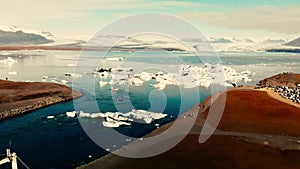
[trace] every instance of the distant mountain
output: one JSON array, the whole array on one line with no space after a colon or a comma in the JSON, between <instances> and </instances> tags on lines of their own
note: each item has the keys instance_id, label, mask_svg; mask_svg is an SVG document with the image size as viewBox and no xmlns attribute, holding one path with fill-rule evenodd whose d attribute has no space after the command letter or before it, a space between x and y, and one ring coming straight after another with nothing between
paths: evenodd
<instances>
[{"instance_id":1,"label":"distant mountain","mask_svg":"<svg viewBox=\"0 0 300 169\"><path fill-rule=\"evenodd\" d=\"M252 39L248 38L245 38L233 37L232 41L235 42L242 42L251 43L255 43Z\"/></svg>"},{"instance_id":2,"label":"distant mountain","mask_svg":"<svg viewBox=\"0 0 300 169\"><path fill-rule=\"evenodd\" d=\"M275 43L282 44L286 43L286 41L282 39L268 39L263 42L265 43L270 43L277 44Z\"/></svg>"},{"instance_id":3,"label":"distant mountain","mask_svg":"<svg viewBox=\"0 0 300 169\"><path fill-rule=\"evenodd\" d=\"M285 44L287 46L289 46L300 47L300 38L296 38L298 39L295 39Z\"/></svg>"},{"instance_id":4,"label":"distant mountain","mask_svg":"<svg viewBox=\"0 0 300 169\"><path fill-rule=\"evenodd\" d=\"M17 31L6 31L0 30L0 45L32 45L45 44L53 42L53 40L50 40L46 38L43 36L32 33L25 33L22 31L21 30Z\"/></svg>"},{"instance_id":5,"label":"distant mountain","mask_svg":"<svg viewBox=\"0 0 300 169\"><path fill-rule=\"evenodd\" d=\"M204 41L200 38L182 38L184 39L180 39L185 42L199 43L203 42Z\"/></svg>"},{"instance_id":6,"label":"distant mountain","mask_svg":"<svg viewBox=\"0 0 300 169\"><path fill-rule=\"evenodd\" d=\"M222 38L216 38L214 39L213 40L212 38L211 43L232 43L232 41L228 39Z\"/></svg>"}]
</instances>

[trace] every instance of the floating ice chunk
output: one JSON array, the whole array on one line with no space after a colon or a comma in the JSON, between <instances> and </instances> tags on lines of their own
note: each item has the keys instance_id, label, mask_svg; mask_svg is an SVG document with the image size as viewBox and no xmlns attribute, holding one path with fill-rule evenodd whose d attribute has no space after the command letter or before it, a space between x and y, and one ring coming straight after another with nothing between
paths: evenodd
<instances>
[{"instance_id":1,"label":"floating ice chunk","mask_svg":"<svg viewBox=\"0 0 300 169\"><path fill-rule=\"evenodd\" d=\"M61 80L62 85L63 84L67 84L69 82L66 80Z\"/></svg>"},{"instance_id":2,"label":"floating ice chunk","mask_svg":"<svg viewBox=\"0 0 300 169\"><path fill-rule=\"evenodd\" d=\"M153 75L151 73L145 72L141 72L143 73L139 73L141 74L139 75L141 80L146 81L147 81L151 80Z\"/></svg>"},{"instance_id":3,"label":"floating ice chunk","mask_svg":"<svg viewBox=\"0 0 300 169\"><path fill-rule=\"evenodd\" d=\"M66 112L66 115L69 117L75 117L76 115L76 111L71 111L73 112Z\"/></svg>"},{"instance_id":4,"label":"floating ice chunk","mask_svg":"<svg viewBox=\"0 0 300 169\"><path fill-rule=\"evenodd\" d=\"M14 59L10 57L6 58L8 59L0 60L0 63L2 63L6 64L11 65L18 62L16 61L18 60L14 60Z\"/></svg>"},{"instance_id":5,"label":"floating ice chunk","mask_svg":"<svg viewBox=\"0 0 300 169\"><path fill-rule=\"evenodd\" d=\"M58 81L54 79L49 82L55 83L58 83Z\"/></svg>"},{"instance_id":6,"label":"floating ice chunk","mask_svg":"<svg viewBox=\"0 0 300 169\"><path fill-rule=\"evenodd\" d=\"M251 75L251 71L244 71L240 72L240 74L249 75Z\"/></svg>"},{"instance_id":7,"label":"floating ice chunk","mask_svg":"<svg viewBox=\"0 0 300 169\"><path fill-rule=\"evenodd\" d=\"M233 87L233 84L227 83L228 82L224 83L224 85L222 86L229 87Z\"/></svg>"},{"instance_id":8,"label":"floating ice chunk","mask_svg":"<svg viewBox=\"0 0 300 169\"><path fill-rule=\"evenodd\" d=\"M150 124L152 122L152 118L150 117L145 117L144 120L147 124Z\"/></svg>"},{"instance_id":9,"label":"floating ice chunk","mask_svg":"<svg viewBox=\"0 0 300 169\"><path fill-rule=\"evenodd\" d=\"M79 112L79 117L84 117L93 118L106 117L104 113L85 113L82 111Z\"/></svg>"},{"instance_id":10,"label":"floating ice chunk","mask_svg":"<svg viewBox=\"0 0 300 169\"><path fill-rule=\"evenodd\" d=\"M131 79L131 84L133 84L135 86L142 86L144 82L145 81L143 81L140 79L136 77L135 77Z\"/></svg>"},{"instance_id":11,"label":"floating ice chunk","mask_svg":"<svg viewBox=\"0 0 300 169\"><path fill-rule=\"evenodd\" d=\"M104 117L106 116L102 113L85 113L82 111L79 112L79 117L82 118L93 118Z\"/></svg>"},{"instance_id":12,"label":"floating ice chunk","mask_svg":"<svg viewBox=\"0 0 300 169\"><path fill-rule=\"evenodd\" d=\"M108 84L129 85L140 86L144 84L144 82L149 81L152 79L158 82L150 85L160 90L164 90L168 85L179 85L185 88L191 88L200 87L209 88L212 84L217 84L225 86L229 86L227 83L243 81L247 83L252 80L248 77L252 75L250 71L243 71L238 73L235 69L217 64L214 65L207 63L202 67L189 65L180 65L177 73L166 73L159 71L154 74L146 72L142 72L138 74L134 74L132 68L125 68L109 69L113 71L106 72L108 71L102 73L101 77L110 77L112 81L108 82L99 82L99 86L104 86ZM111 72L117 72L117 74L111 74ZM118 91L116 90L112 89L112 91Z\"/></svg>"},{"instance_id":13,"label":"floating ice chunk","mask_svg":"<svg viewBox=\"0 0 300 169\"><path fill-rule=\"evenodd\" d=\"M143 110L133 110L129 112L124 114L123 114L119 112L115 112L97 113L85 113L82 111L80 111L78 116L81 118L85 117L86 118L94 118L101 117L105 118L105 121L102 122L102 125L106 127L118 127L122 125L131 125L131 121L132 123L133 119L127 117L132 117L132 118L144 120L147 124L149 124L154 120L164 118L168 115L166 114L160 113L150 112ZM67 116L71 117L75 117L76 116L76 112L75 111L73 112L66 112Z\"/></svg>"},{"instance_id":14,"label":"floating ice chunk","mask_svg":"<svg viewBox=\"0 0 300 169\"><path fill-rule=\"evenodd\" d=\"M16 71L12 71L7 73L10 75L17 75L17 72Z\"/></svg>"},{"instance_id":15,"label":"floating ice chunk","mask_svg":"<svg viewBox=\"0 0 300 169\"><path fill-rule=\"evenodd\" d=\"M122 125L132 125L129 123L120 121L112 120L110 121L106 121L102 122L103 126L107 127L111 127L114 128L118 127Z\"/></svg>"},{"instance_id":16,"label":"floating ice chunk","mask_svg":"<svg viewBox=\"0 0 300 169\"><path fill-rule=\"evenodd\" d=\"M104 86L108 85L108 82L100 81L99 80L99 85L100 87L104 87Z\"/></svg>"},{"instance_id":17,"label":"floating ice chunk","mask_svg":"<svg viewBox=\"0 0 300 169\"><path fill-rule=\"evenodd\" d=\"M47 116L47 119L51 119L55 118L55 116Z\"/></svg>"},{"instance_id":18,"label":"floating ice chunk","mask_svg":"<svg viewBox=\"0 0 300 169\"><path fill-rule=\"evenodd\" d=\"M121 125L117 122L107 122L105 121L101 123L104 125L102 126L106 127L115 128L120 126Z\"/></svg>"},{"instance_id":19,"label":"floating ice chunk","mask_svg":"<svg viewBox=\"0 0 300 169\"><path fill-rule=\"evenodd\" d=\"M121 113L117 112L113 113L112 112L108 112L104 114L105 118L106 121L102 122L103 126L108 127L118 127L122 125L131 125L131 123L127 121L133 121L132 119L128 119L128 118L122 116Z\"/></svg>"},{"instance_id":20,"label":"floating ice chunk","mask_svg":"<svg viewBox=\"0 0 300 169\"><path fill-rule=\"evenodd\" d=\"M127 113L123 114L126 117L131 117L136 119L140 119L144 120L147 124L150 124L153 120L162 119L160 118L164 118L168 115L167 114L151 112L143 110L133 110Z\"/></svg>"}]
</instances>

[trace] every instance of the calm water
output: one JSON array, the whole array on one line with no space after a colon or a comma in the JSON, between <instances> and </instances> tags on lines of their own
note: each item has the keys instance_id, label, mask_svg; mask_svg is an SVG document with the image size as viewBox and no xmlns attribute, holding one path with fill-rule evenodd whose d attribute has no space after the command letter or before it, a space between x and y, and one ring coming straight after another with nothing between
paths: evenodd
<instances>
[{"instance_id":1,"label":"calm water","mask_svg":"<svg viewBox=\"0 0 300 169\"><path fill-rule=\"evenodd\" d=\"M32 168L72 168L102 156L107 153L99 147L86 135L81 126L80 122L92 125L100 133L107 129L100 125L96 119L84 119L79 122L77 118L69 118L65 115L65 111L74 111L73 101L69 101L51 106L14 118L6 120L0 122L0 154L4 153L10 142L13 150ZM16 51L14 52L0 52L0 60L11 57L19 61L11 66L0 62L0 78L6 78L23 81L27 80L34 81L42 81L42 76L48 76L50 80L55 80L59 82L63 79L70 82L66 84L71 86L72 78L63 76L65 72L73 72L75 68L70 65L77 61L86 61L87 64L80 65L79 69L85 72L84 76L89 84L93 79L95 84L94 95L84 89L83 84L75 83L73 85L76 89L82 91L85 95L76 101L81 102L82 109L94 112L99 110L89 104L95 99L101 111L117 111L121 105L115 105L112 99L112 94L108 87L99 88L98 84L98 79L89 74L92 70L88 63L99 61L99 52L90 52L78 58L80 52L72 51ZM221 60L223 64L231 67L239 71L247 70L254 72L251 78L253 81L247 84L251 85L255 84L262 78L284 72L300 72L300 54L276 53L221 53ZM210 95L211 93L209 89L200 89L200 100L189 99L180 109L181 103L181 97L179 87L171 86L163 90L166 97L166 107L164 112L169 115L167 118L156 121L149 125L141 123L135 123L129 127L119 127L118 131L127 135L139 137L156 128L155 123L165 124L175 118L179 113L187 110ZM160 52L149 52L130 55L127 62L120 66L125 66L140 65L139 69L152 68L157 68L170 70L163 65L179 64L182 61L192 64L201 64L198 57L184 53L175 53L177 60L168 60L164 59L164 53ZM140 87L130 87L130 100L135 108L148 110L152 104L157 104L161 102L160 97L153 94L149 99L149 95L153 89L147 84ZM119 57L129 56L128 52L113 52L110 56ZM8 72L16 71L18 75L9 75ZM119 92L118 96L123 97L126 93ZM46 119L49 115L56 116L52 119ZM184 93L189 94L190 90L185 90ZM117 148L123 146L117 144ZM155 64L156 66L150 67Z\"/></svg>"}]
</instances>

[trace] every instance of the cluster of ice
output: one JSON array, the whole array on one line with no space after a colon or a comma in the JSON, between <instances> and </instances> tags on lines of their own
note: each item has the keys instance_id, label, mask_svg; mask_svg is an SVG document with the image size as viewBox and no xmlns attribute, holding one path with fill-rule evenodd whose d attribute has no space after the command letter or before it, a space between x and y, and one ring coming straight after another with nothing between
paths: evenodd
<instances>
[{"instance_id":1,"label":"cluster of ice","mask_svg":"<svg viewBox=\"0 0 300 169\"><path fill-rule=\"evenodd\" d=\"M10 75L17 75L17 72L16 71L12 71L7 73Z\"/></svg>"},{"instance_id":2,"label":"cluster of ice","mask_svg":"<svg viewBox=\"0 0 300 169\"><path fill-rule=\"evenodd\" d=\"M69 82L66 80L62 79L61 82L61 84L67 84Z\"/></svg>"},{"instance_id":3,"label":"cluster of ice","mask_svg":"<svg viewBox=\"0 0 300 169\"><path fill-rule=\"evenodd\" d=\"M70 112L66 112L67 117L74 117L78 116L80 118L100 118L100 117L105 119L106 120L102 122L103 126L108 127L118 127L122 125L131 125L131 124L134 120L132 119L143 120L148 124L149 124L154 120L164 118L168 115L167 114L152 112L147 111L143 110L133 110L124 114L119 112L115 112L97 113L86 113L82 111L78 112L74 111Z\"/></svg>"},{"instance_id":4,"label":"cluster of ice","mask_svg":"<svg viewBox=\"0 0 300 169\"><path fill-rule=\"evenodd\" d=\"M60 84L66 85L66 84L70 82L64 79L61 79L61 81L58 77L54 76L50 77L46 76L43 76L42 79L43 82L48 82Z\"/></svg>"},{"instance_id":5,"label":"cluster of ice","mask_svg":"<svg viewBox=\"0 0 300 169\"><path fill-rule=\"evenodd\" d=\"M105 116L105 120L107 121L102 122L103 126L108 127L118 127L122 125L131 125L131 122L134 120L124 117L122 113L116 112L115 113L111 112L108 112L104 114Z\"/></svg>"},{"instance_id":6,"label":"cluster of ice","mask_svg":"<svg viewBox=\"0 0 300 169\"><path fill-rule=\"evenodd\" d=\"M76 115L76 111L71 111L73 112L66 112L66 115L69 117L75 117Z\"/></svg>"},{"instance_id":7,"label":"cluster of ice","mask_svg":"<svg viewBox=\"0 0 300 169\"><path fill-rule=\"evenodd\" d=\"M151 112L144 110L133 110L127 113L123 114L123 116L127 117L131 117L135 119L140 119L144 120L147 124L150 124L153 120L162 119L160 118L164 118L168 115L167 114L152 112Z\"/></svg>"},{"instance_id":8,"label":"cluster of ice","mask_svg":"<svg viewBox=\"0 0 300 169\"><path fill-rule=\"evenodd\" d=\"M0 63L2 63L6 64L11 65L18 62L16 61L18 60L14 60L14 59L10 57L6 58L8 59L0 60Z\"/></svg>"},{"instance_id":9,"label":"cluster of ice","mask_svg":"<svg viewBox=\"0 0 300 169\"><path fill-rule=\"evenodd\" d=\"M78 114L78 117L81 118L94 118L105 117L105 114L103 113L86 113L82 111L81 110Z\"/></svg>"},{"instance_id":10,"label":"cluster of ice","mask_svg":"<svg viewBox=\"0 0 300 169\"><path fill-rule=\"evenodd\" d=\"M219 64L214 65L206 63L203 67L188 65L180 65L179 68L178 73L165 73L161 71L155 73L143 72L134 74L132 68L126 68L110 69L110 72L106 71L99 73L98 74L100 78L99 86L102 87L109 85L116 84L123 85L127 84L137 86L142 86L144 83L153 79L154 83L149 85L160 90L165 89L167 85L178 85L187 88L202 87L206 88L210 87L214 83L219 84L225 86L229 86L231 87L238 82L243 81L246 83L250 81L251 72L249 71L238 72L234 69L227 66L222 66Z\"/></svg>"}]
</instances>

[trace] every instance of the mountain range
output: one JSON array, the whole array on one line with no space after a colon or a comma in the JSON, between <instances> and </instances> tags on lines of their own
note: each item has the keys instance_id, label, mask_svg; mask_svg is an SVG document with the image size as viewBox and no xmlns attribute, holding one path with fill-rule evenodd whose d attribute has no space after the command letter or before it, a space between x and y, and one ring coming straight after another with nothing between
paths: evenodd
<instances>
[{"instance_id":1,"label":"mountain range","mask_svg":"<svg viewBox=\"0 0 300 169\"><path fill-rule=\"evenodd\" d=\"M300 47L300 37L287 43L287 40L281 39L273 39L269 38L262 40L256 40L248 38L243 38L235 37L231 38L219 37L212 37L207 40L191 37L189 37L178 40L171 39L156 35L145 35L129 37L118 35L103 35L93 38L93 41L70 39L56 38L52 33L44 31L29 30L21 29L15 26L6 27L0 26L0 46L33 46L75 48L81 48L86 46L110 48L110 44L114 45L113 49L122 50L153 49L166 50L187 51L200 50L204 51L213 49L209 47L211 45L215 51L230 52L255 52L272 51L277 49L290 51L294 48ZM182 43L189 44L187 45L193 48L189 48ZM118 41L118 43L114 44L113 41Z\"/></svg>"},{"instance_id":2,"label":"mountain range","mask_svg":"<svg viewBox=\"0 0 300 169\"><path fill-rule=\"evenodd\" d=\"M296 38L298 39L295 39L285 44L287 46L289 46L300 47L300 38Z\"/></svg>"},{"instance_id":3,"label":"mountain range","mask_svg":"<svg viewBox=\"0 0 300 169\"><path fill-rule=\"evenodd\" d=\"M54 42L53 40L50 40L46 38L43 36L31 33L24 33L23 31L19 31L13 32L0 30L0 45L6 45L4 46L11 45L33 45L44 44Z\"/></svg>"}]
</instances>

